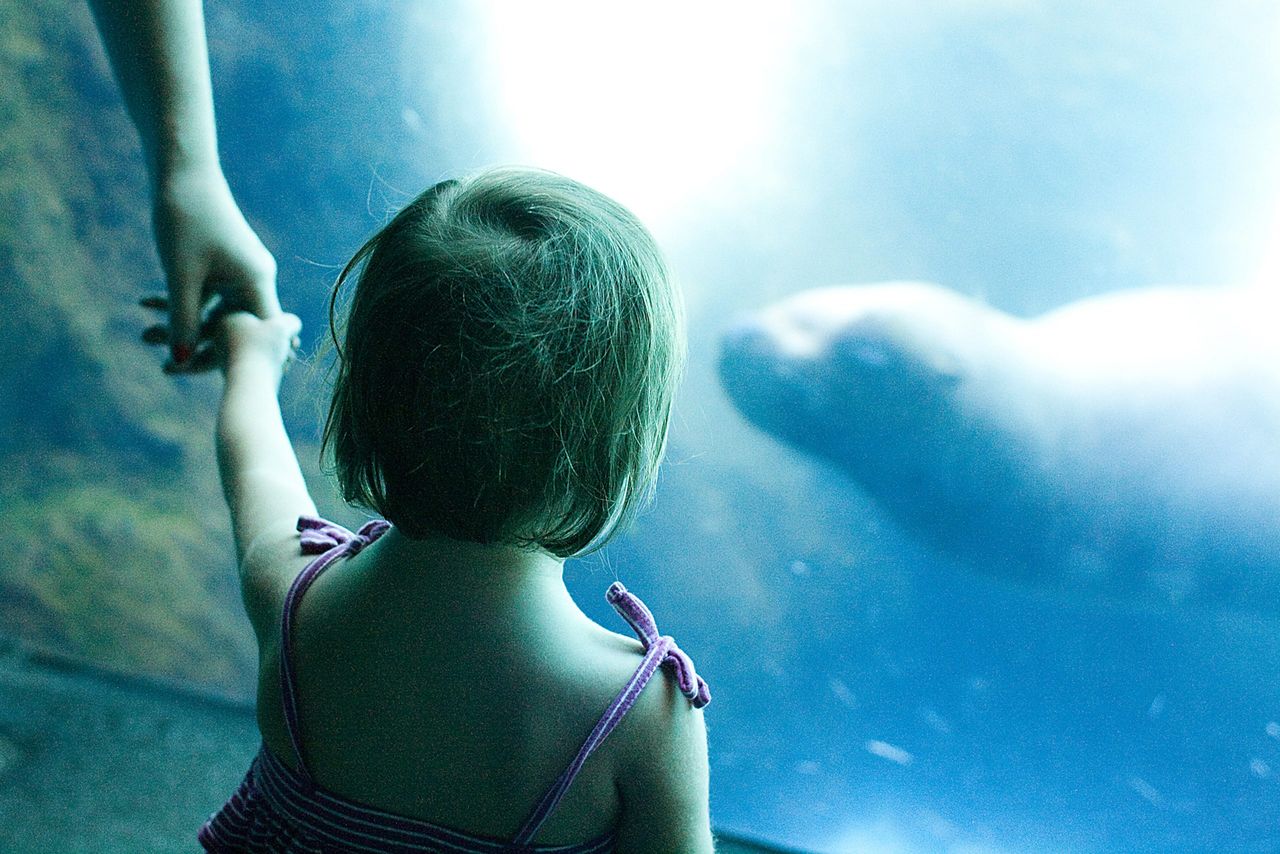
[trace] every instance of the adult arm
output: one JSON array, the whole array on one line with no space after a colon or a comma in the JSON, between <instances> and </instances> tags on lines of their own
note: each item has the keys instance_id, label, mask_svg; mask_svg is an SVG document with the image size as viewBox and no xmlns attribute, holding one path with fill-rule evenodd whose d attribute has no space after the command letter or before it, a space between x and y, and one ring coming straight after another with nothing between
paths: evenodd
<instances>
[{"instance_id":1,"label":"adult arm","mask_svg":"<svg viewBox=\"0 0 1280 854\"><path fill-rule=\"evenodd\" d=\"M175 363L188 364L198 342L201 310L212 296L221 295L229 306L266 317L280 312L275 286L275 261L243 217L231 194L219 162L203 13L200 0L89 0L130 115L140 135L150 180L157 248L168 279L171 311L169 336Z\"/></svg>"},{"instance_id":2,"label":"adult arm","mask_svg":"<svg viewBox=\"0 0 1280 854\"><path fill-rule=\"evenodd\" d=\"M130 115L139 132L153 186L168 175L184 171L218 168L216 134L203 14L200 0L89 0Z\"/></svg>"}]
</instances>

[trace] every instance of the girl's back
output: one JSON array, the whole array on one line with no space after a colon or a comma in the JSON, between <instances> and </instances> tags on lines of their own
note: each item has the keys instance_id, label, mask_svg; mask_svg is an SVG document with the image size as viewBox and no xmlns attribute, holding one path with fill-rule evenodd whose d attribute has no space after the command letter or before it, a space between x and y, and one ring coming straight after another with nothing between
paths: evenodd
<instances>
[{"instance_id":1,"label":"girl's back","mask_svg":"<svg viewBox=\"0 0 1280 854\"><path fill-rule=\"evenodd\" d=\"M351 801L484 837L510 839L548 787L568 765L602 713L636 670L644 651L640 642L604 629L582 614L563 586L560 561L526 550L449 540L411 541L392 530L355 556L339 560L308 589L295 612L291 644L305 757L316 784ZM617 831L624 813L639 812L645 785L673 760L669 753L691 749L680 719L695 714L668 678L657 677L583 768L536 838L540 844L576 844ZM277 642L264 644L259 683L259 722L267 747L291 768L296 766L284 718Z\"/></svg>"}]
</instances>

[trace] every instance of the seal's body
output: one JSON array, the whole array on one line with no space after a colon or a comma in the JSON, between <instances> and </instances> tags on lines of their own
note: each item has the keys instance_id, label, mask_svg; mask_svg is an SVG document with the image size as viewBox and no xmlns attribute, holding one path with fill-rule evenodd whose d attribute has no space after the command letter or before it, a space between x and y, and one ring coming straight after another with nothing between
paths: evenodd
<instances>
[{"instance_id":1,"label":"seal's body","mask_svg":"<svg viewBox=\"0 0 1280 854\"><path fill-rule=\"evenodd\" d=\"M1280 303L1260 288L1151 288L1092 297L1025 321L929 283L889 283L827 288L800 293L755 315L725 337L721 362L722 381L737 406L757 426L842 468L908 529L946 554L966 561L979 571L1112 596L1280 611Z\"/></svg>"}]
</instances>

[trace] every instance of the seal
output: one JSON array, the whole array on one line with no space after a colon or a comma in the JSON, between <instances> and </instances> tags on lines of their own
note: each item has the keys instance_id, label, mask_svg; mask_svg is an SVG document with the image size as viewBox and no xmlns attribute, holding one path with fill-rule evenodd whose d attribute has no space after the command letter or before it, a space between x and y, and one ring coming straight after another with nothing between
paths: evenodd
<instances>
[{"instance_id":1,"label":"seal","mask_svg":"<svg viewBox=\"0 0 1280 854\"><path fill-rule=\"evenodd\" d=\"M1280 612L1280 301L1268 289L1152 287L1087 298L1030 319L1020 319L932 283L892 282L803 291L744 319L723 337L719 369L723 385L740 412L758 428L846 472L907 531L948 557L992 576L1114 598Z\"/></svg>"}]
</instances>

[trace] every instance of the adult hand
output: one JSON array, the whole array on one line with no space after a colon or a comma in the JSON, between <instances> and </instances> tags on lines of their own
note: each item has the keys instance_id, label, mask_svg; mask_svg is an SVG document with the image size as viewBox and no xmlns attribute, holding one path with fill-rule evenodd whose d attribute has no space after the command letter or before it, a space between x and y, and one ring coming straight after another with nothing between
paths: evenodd
<instances>
[{"instance_id":1,"label":"adult hand","mask_svg":"<svg viewBox=\"0 0 1280 854\"><path fill-rule=\"evenodd\" d=\"M295 315L278 311L264 319L244 310L226 308L227 303L219 303L202 321L198 336L202 346L183 368L168 363L164 369L169 373L206 371L219 366L227 374L236 365L248 365L252 369L274 372L277 385L288 364L296 358L300 342L301 320ZM143 342L155 345L168 344L168 325L159 323L147 327L142 334ZM161 294L142 298L139 305L160 312L170 312L170 300Z\"/></svg>"},{"instance_id":2,"label":"adult hand","mask_svg":"<svg viewBox=\"0 0 1280 854\"><path fill-rule=\"evenodd\" d=\"M167 278L170 314L167 334L172 356L166 370L174 373L207 370L213 364L208 358L197 358L213 343L201 335L202 315L214 304L222 311L248 311L263 319L281 313L276 288L276 263L240 211L219 168L211 168L176 173L157 183L154 197L153 220L159 256Z\"/></svg>"}]
</instances>

